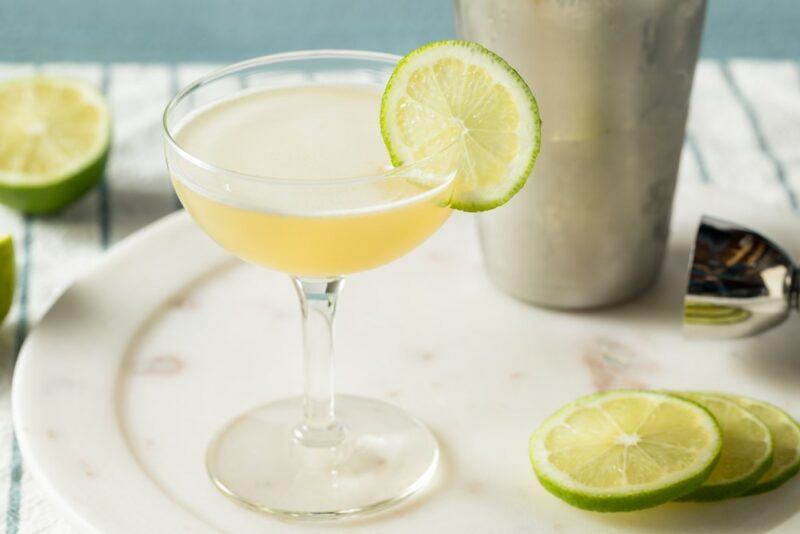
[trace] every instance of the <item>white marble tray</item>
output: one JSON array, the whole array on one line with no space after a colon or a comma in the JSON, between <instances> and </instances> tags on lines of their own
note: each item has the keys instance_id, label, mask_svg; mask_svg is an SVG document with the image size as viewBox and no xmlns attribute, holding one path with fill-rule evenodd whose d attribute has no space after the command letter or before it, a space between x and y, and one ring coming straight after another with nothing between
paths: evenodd
<instances>
[{"instance_id":1,"label":"white marble tray","mask_svg":"<svg viewBox=\"0 0 800 534\"><path fill-rule=\"evenodd\" d=\"M184 214L176 214L128 239L62 296L25 343L14 379L13 400L16 426L26 464L74 522L89 531L115 534L243 532L483 533L576 532L800 532L800 480L768 495L708 505L668 505L643 513L604 515L575 510L546 493L531 474L526 448L528 435L543 418L563 403L598 388L647 386L734 390L773 401L800 416L800 332L790 323L759 339L736 342L692 342L681 337L680 312L689 244L700 210L753 225L800 253L799 220L789 213L750 207L745 201L695 187L681 192L665 274L657 288L635 303L601 312L574 314L531 308L496 291L484 276L470 216L455 216L430 242L396 264L351 278L340 308L337 368L339 390L396 402L427 422L440 439L444 460L434 486L420 496L384 514L334 524L287 523L240 508L219 494L207 480L202 460L209 437L225 421L250 406L300 391L299 318L293 290L284 276L234 262L200 233Z\"/></svg>"}]
</instances>

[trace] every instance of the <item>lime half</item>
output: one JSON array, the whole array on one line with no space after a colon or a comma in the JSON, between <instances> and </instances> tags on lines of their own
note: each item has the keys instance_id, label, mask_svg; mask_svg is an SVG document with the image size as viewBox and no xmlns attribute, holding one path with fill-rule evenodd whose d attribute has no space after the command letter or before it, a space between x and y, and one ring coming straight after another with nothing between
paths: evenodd
<instances>
[{"instance_id":1,"label":"lime half","mask_svg":"<svg viewBox=\"0 0 800 534\"><path fill-rule=\"evenodd\" d=\"M774 451L773 462L770 468L761 478L754 487L748 490L747 494L754 494L766 492L779 486L795 475L800 469L800 426L794 419L781 409L771 404L750 398L725 394L725 398L733 401L753 414L767 426L772 436Z\"/></svg>"},{"instance_id":2,"label":"lime half","mask_svg":"<svg viewBox=\"0 0 800 534\"><path fill-rule=\"evenodd\" d=\"M0 236L0 325L7 315L11 307L13 301L15 286L15 257L13 241L10 235Z\"/></svg>"},{"instance_id":3,"label":"lime half","mask_svg":"<svg viewBox=\"0 0 800 534\"><path fill-rule=\"evenodd\" d=\"M767 426L747 410L734 403L716 394L679 392L674 394L698 403L708 409L720 425L723 438L723 445L719 461L706 482L700 488L680 499L688 501L714 501L740 495L753 488L770 467L773 459L773 447L772 438Z\"/></svg>"},{"instance_id":4,"label":"lime half","mask_svg":"<svg viewBox=\"0 0 800 534\"><path fill-rule=\"evenodd\" d=\"M542 485L552 493L575 506L594 511L629 511L650 507L672 500L698 488L712 471L720 455L722 439L719 427L709 412L698 404L665 394L634 390L620 390L604 392L584 397L567 405L544 422L530 438L529 451L534 470Z\"/></svg>"},{"instance_id":5,"label":"lime half","mask_svg":"<svg viewBox=\"0 0 800 534\"><path fill-rule=\"evenodd\" d=\"M28 213L45 213L59 210L86 192L102 178L110 143L110 115L105 101L98 91L86 84L70 79L37 76L0 83L0 202Z\"/></svg>"},{"instance_id":6,"label":"lime half","mask_svg":"<svg viewBox=\"0 0 800 534\"><path fill-rule=\"evenodd\" d=\"M382 99L381 114L381 128L384 140L394 165L409 164L444 153L447 167L456 171L451 207L466 211L483 211L502 205L521 189L532 169L540 146L540 120L537 103L530 89L517 72L496 54L473 42L452 40L431 43L413 51L399 62L388 83Z\"/></svg>"}]
</instances>

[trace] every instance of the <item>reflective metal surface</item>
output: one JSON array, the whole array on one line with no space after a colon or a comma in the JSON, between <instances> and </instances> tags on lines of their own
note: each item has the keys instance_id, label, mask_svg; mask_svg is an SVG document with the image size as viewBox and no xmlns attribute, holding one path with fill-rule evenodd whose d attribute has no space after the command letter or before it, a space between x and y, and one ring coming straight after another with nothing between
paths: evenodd
<instances>
[{"instance_id":1,"label":"reflective metal surface","mask_svg":"<svg viewBox=\"0 0 800 534\"><path fill-rule=\"evenodd\" d=\"M769 329L785 320L792 309L798 307L798 281L797 270L788 254L768 239L755 232L731 223L705 216L700 223L690 264L687 292L684 301L684 326L688 334L706 337L733 338L754 335Z\"/></svg>"},{"instance_id":2,"label":"reflective metal surface","mask_svg":"<svg viewBox=\"0 0 800 534\"><path fill-rule=\"evenodd\" d=\"M479 215L479 228L486 266L494 284L515 296L539 305L576 309L603 306L630 299L651 285L658 275L667 237L674 188L683 141L686 115L707 1L703 0L456 0L457 29L462 37L483 43L509 61L527 81L537 97L543 120L541 151L528 184L505 206Z\"/></svg>"}]
</instances>

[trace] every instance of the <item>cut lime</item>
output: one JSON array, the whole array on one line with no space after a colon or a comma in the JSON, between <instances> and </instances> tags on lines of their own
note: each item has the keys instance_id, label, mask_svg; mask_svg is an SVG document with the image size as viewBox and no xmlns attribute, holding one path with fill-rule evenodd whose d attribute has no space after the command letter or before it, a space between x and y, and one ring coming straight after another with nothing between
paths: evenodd
<instances>
[{"instance_id":1,"label":"cut lime","mask_svg":"<svg viewBox=\"0 0 800 534\"><path fill-rule=\"evenodd\" d=\"M722 432L723 444L719 461L710 476L701 487L680 499L688 501L715 501L743 494L755 486L758 481L769 469L773 459L773 447L771 435L767 426L747 410L730 401L712 393L699 393L677 392L673 394L700 404L709 410L719 424Z\"/></svg>"},{"instance_id":2,"label":"cut lime","mask_svg":"<svg viewBox=\"0 0 800 534\"><path fill-rule=\"evenodd\" d=\"M695 403L665 394L634 390L618 390L589 395L569 404L546 420L530 438L529 452L534 470L542 485L552 493L575 506L594 511L629 511L650 507L672 500L698 488L712 471L720 455L722 437L717 423L707 410Z\"/></svg>"},{"instance_id":3,"label":"cut lime","mask_svg":"<svg viewBox=\"0 0 800 534\"><path fill-rule=\"evenodd\" d=\"M110 144L110 117L106 103L98 91L86 84L68 79L38 76L0 83L0 202L29 213L48 213L62 208L82 195L98 182L102 176Z\"/></svg>"},{"instance_id":4,"label":"cut lime","mask_svg":"<svg viewBox=\"0 0 800 534\"><path fill-rule=\"evenodd\" d=\"M15 285L15 257L13 241L10 235L0 236L0 325L7 315L11 307L13 301Z\"/></svg>"},{"instance_id":5,"label":"cut lime","mask_svg":"<svg viewBox=\"0 0 800 534\"><path fill-rule=\"evenodd\" d=\"M532 169L539 150L541 122L536 101L531 91L519 74L500 57L478 44L466 41L442 41L428 44L411 52L398 63L384 91L381 109L381 128L384 140L394 165L410 164L446 152L446 163L456 174L451 207L465 211L483 211L502 205L521 189Z\"/></svg>"},{"instance_id":6,"label":"cut lime","mask_svg":"<svg viewBox=\"0 0 800 534\"><path fill-rule=\"evenodd\" d=\"M729 395L725 394L725 398L733 401L753 414L767 426L772 436L774 449L773 462L770 468L761 478L756 485L747 491L747 495L766 492L781 485L795 475L800 469L800 426L794 419L781 409L769 403L745 397Z\"/></svg>"}]
</instances>

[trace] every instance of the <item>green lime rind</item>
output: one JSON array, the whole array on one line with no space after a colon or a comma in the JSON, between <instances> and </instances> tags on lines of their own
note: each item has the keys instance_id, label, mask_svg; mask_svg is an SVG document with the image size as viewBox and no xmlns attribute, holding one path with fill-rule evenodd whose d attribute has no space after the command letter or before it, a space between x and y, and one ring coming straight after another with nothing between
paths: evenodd
<instances>
[{"instance_id":1,"label":"green lime rind","mask_svg":"<svg viewBox=\"0 0 800 534\"><path fill-rule=\"evenodd\" d=\"M95 130L94 145L83 154L70 160L62 171L31 175L20 172L0 171L0 203L29 214L46 214L59 211L79 198L99 183L103 177L111 145L112 129L111 115L107 102L94 87L80 80L55 76L36 75L32 77L8 80L0 83L0 93L18 86L41 84L49 88L70 89L83 95L87 103L100 112L100 128Z\"/></svg>"},{"instance_id":2,"label":"green lime rind","mask_svg":"<svg viewBox=\"0 0 800 534\"><path fill-rule=\"evenodd\" d=\"M739 496L743 497L765 493L773 490L779 487L795 476L800 470L800 462L798 462L781 472L780 476L776 476L772 477L768 480L760 481L754 486Z\"/></svg>"},{"instance_id":3,"label":"green lime rind","mask_svg":"<svg viewBox=\"0 0 800 534\"><path fill-rule=\"evenodd\" d=\"M87 162L85 166L70 175L56 179L50 182L31 184L10 184L2 182L0 175L0 203L4 204L25 213L38 215L57 212L75 201L97 185L103 179L110 146L108 143L104 150L95 160Z\"/></svg>"},{"instance_id":4,"label":"green lime rind","mask_svg":"<svg viewBox=\"0 0 800 534\"><path fill-rule=\"evenodd\" d=\"M729 482L719 483L711 483L707 480L697 489L677 499L683 502L712 502L740 496L752 489L770 468L773 460L773 448L771 435L767 427L761 421L746 410L740 410L751 418L749 423L757 425L764 434L767 445L767 451L760 459L756 459L755 463L745 475ZM668 394L691 401L704 406L713 415L714 411L704 404L704 398L718 402L728 403L739 409L739 406L719 394L712 392L679 392L669 391ZM720 422L719 418L715 415L723 434L723 449L719 465L722 469L722 464L725 460L725 437L726 431L724 422Z\"/></svg>"},{"instance_id":5,"label":"green lime rind","mask_svg":"<svg viewBox=\"0 0 800 534\"><path fill-rule=\"evenodd\" d=\"M719 501L741 496L753 488L760 478L769 468L769 463L767 460L759 471L753 471L753 475L742 479L736 483L732 483L724 485L702 486L680 497L676 500L683 502L712 502Z\"/></svg>"},{"instance_id":6,"label":"green lime rind","mask_svg":"<svg viewBox=\"0 0 800 534\"><path fill-rule=\"evenodd\" d=\"M708 467L685 479L668 486L647 492L632 492L628 494L600 495L568 490L554 482L534 467L537 478L544 488L552 494L573 506L589 511L608 513L619 512L631 512L655 507L675 500L686 494L696 490L709 476L715 465L711 463Z\"/></svg>"},{"instance_id":7,"label":"green lime rind","mask_svg":"<svg viewBox=\"0 0 800 534\"><path fill-rule=\"evenodd\" d=\"M772 466L759 481L742 496L761 494L772 490L780 486L800 472L800 425L786 412L780 408L770 403L749 397L720 393L719 395L738 404L760 419L769 429L772 435L775 452Z\"/></svg>"},{"instance_id":8,"label":"green lime rind","mask_svg":"<svg viewBox=\"0 0 800 534\"><path fill-rule=\"evenodd\" d=\"M696 304L693 303L685 305L684 312L684 321L691 324L734 324L742 322L750 317L751 312L736 307L728 306L722 306L710 304Z\"/></svg>"},{"instance_id":9,"label":"green lime rind","mask_svg":"<svg viewBox=\"0 0 800 534\"><path fill-rule=\"evenodd\" d=\"M16 277L15 254L12 237L9 235L0 236L0 324L4 321L12 305L14 294Z\"/></svg>"},{"instance_id":10,"label":"green lime rind","mask_svg":"<svg viewBox=\"0 0 800 534\"><path fill-rule=\"evenodd\" d=\"M660 393L640 390L610 390L586 396L566 405L552 415L534 432L529 441L529 454L535 475L544 488L552 494L573 506L589 511L602 512L624 512L635 511L653 507L672 501L699 488L710 475L719 460L722 447L721 433L718 423L706 408L693 401ZM685 405L690 406L695 413L702 413L708 426L716 430L716 441L708 455L707 461L692 471L687 471L683 477L670 483L647 489L636 488L626 491L587 491L569 487L551 477L536 461L536 452L551 428L550 424L561 419L563 415L579 406L590 403L604 396L616 394L628 394L660 397L664 400L678 400Z\"/></svg>"},{"instance_id":11,"label":"green lime rind","mask_svg":"<svg viewBox=\"0 0 800 534\"><path fill-rule=\"evenodd\" d=\"M399 61L387 83L382 99L380 114L380 124L382 136L393 165L400 166L414 163L407 161L398 155L398 151L392 139L392 135L388 126L390 111L389 99L394 89L396 80L406 67L420 56L441 47L460 47L480 53L488 57L507 72L524 93L529 104L530 117L534 132L534 143L523 171L518 176L502 180L510 185L501 195L488 198L463 198L459 196L457 184L449 206L464 212L478 212L490 210L505 204L522 189L531 174L541 147L541 126L542 122L537 101L530 88L519 73L500 56L477 43L463 40L444 40L429 43L412 51Z\"/></svg>"}]
</instances>

